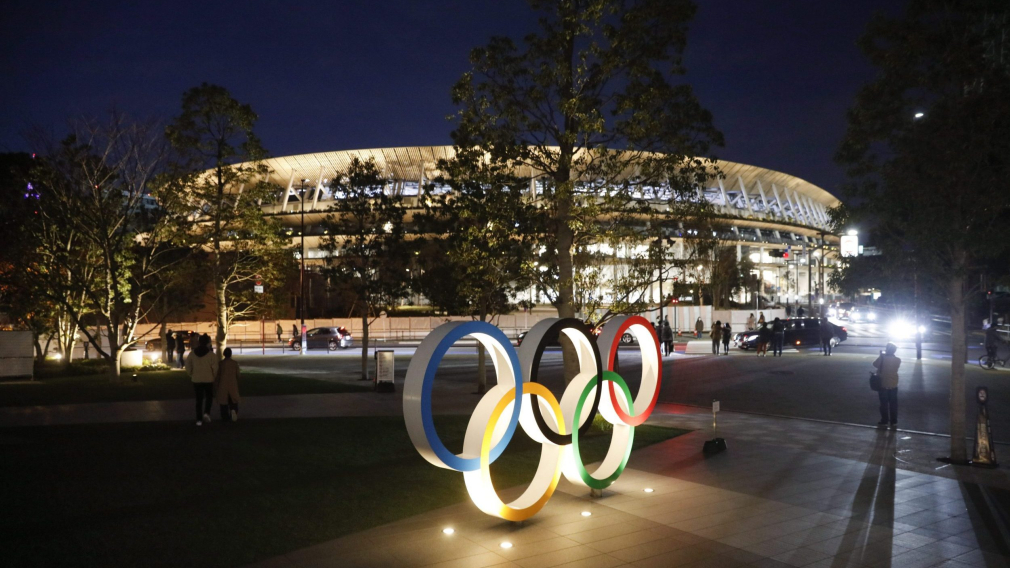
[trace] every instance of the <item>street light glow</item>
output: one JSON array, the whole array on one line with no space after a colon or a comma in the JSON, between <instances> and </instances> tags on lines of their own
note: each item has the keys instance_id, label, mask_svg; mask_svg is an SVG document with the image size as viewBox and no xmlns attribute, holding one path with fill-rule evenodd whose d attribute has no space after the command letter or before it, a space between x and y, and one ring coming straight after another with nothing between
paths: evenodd
<instances>
[{"instance_id":1,"label":"street light glow","mask_svg":"<svg viewBox=\"0 0 1010 568\"><path fill-rule=\"evenodd\" d=\"M850 236L854 236L858 235L858 231L855 229L849 229L846 233Z\"/></svg>"},{"instance_id":2,"label":"street light glow","mask_svg":"<svg viewBox=\"0 0 1010 568\"><path fill-rule=\"evenodd\" d=\"M925 116L923 112L917 112L914 114L914 118L916 119L920 119Z\"/></svg>"}]
</instances>

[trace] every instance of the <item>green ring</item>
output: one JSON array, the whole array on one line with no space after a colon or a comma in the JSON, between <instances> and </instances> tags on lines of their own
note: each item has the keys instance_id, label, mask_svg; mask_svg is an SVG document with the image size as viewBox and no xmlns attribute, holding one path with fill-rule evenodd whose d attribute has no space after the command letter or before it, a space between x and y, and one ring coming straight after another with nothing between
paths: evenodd
<instances>
[{"instance_id":1,"label":"green ring","mask_svg":"<svg viewBox=\"0 0 1010 568\"><path fill-rule=\"evenodd\" d=\"M634 426L628 426L630 429L627 449L620 464L612 475L602 480L592 477L586 469L582 461L579 449L578 428L574 427L581 416L583 406L593 387L597 386L597 381L590 381L582 393L575 408L575 423L572 429L572 450L576 468L581 478L590 488L601 490L611 485L623 472L629 459L633 444L634 434ZM629 388L623 378L615 372L607 370L603 371L603 380L599 381L599 388L604 388L604 381L610 381L618 385L624 393L629 406L628 413L634 414L633 401Z\"/></svg>"}]
</instances>

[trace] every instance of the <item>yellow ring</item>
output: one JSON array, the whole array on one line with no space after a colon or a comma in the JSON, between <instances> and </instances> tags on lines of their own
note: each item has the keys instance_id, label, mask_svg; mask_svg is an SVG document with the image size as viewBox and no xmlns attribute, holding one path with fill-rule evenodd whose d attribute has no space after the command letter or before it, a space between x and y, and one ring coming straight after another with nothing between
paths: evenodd
<instances>
[{"instance_id":1,"label":"yellow ring","mask_svg":"<svg viewBox=\"0 0 1010 568\"><path fill-rule=\"evenodd\" d=\"M550 443L542 444L541 462L531 486L539 481L542 485L544 481L541 475L545 476L549 473L544 467L552 467L551 478L543 495L530 504L523 507L513 507L502 502L494 489L490 476L490 454L494 430L500 417L513 401L515 394L515 388L511 388L500 400L492 412L482 439L479 470L474 472L464 472L468 490L474 502L484 511L510 521L522 521L535 515L547 502L555 490L560 479L563 448ZM559 434L566 434L562 411L558 401L548 389L539 383L527 382L523 384L523 395L539 396L547 402L553 411ZM524 492L514 503L531 499ZM557 454L555 459L542 452L552 452Z\"/></svg>"}]
</instances>

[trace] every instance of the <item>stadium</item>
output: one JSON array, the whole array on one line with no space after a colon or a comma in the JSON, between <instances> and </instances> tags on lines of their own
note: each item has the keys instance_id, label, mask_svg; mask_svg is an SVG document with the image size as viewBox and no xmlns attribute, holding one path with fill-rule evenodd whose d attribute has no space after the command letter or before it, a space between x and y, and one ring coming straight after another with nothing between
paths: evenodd
<instances>
[{"instance_id":1,"label":"stadium","mask_svg":"<svg viewBox=\"0 0 1010 568\"><path fill-rule=\"evenodd\" d=\"M749 257L760 277L760 295L766 302L784 305L812 303L830 292L821 289L837 260L838 237L830 233L828 210L839 204L839 200L820 187L792 175L755 166L725 161L716 161L723 178L709 180L698 192L712 207L727 231L719 240L736 248L738 258ZM388 191L401 196L409 209L418 209L425 190L435 193L449 190L431 181L439 177L438 162L454 156L453 146L422 146L338 151L270 158L265 161L270 171L267 181L281 188L274 202L261 204L265 214L274 216L289 229L295 247L299 246L304 217L306 260L310 265L321 263L326 254L319 246L323 231L321 224L334 197L330 184L334 176L346 170L352 159L373 160L388 177ZM535 199L539 190L538 172L526 168L516 174L530 180L530 198ZM684 240L680 238L673 244L675 256L684 254ZM682 283L705 277L700 274L683 274ZM753 302L751 293L741 293L737 299L741 303ZM627 251L616 250L616 264L611 270L619 270L620 259ZM309 308L320 300L309 293ZM658 285L650 296L658 300L660 296ZM530 298L536 303L543 298Z\"/></svg>"}]
</instances>

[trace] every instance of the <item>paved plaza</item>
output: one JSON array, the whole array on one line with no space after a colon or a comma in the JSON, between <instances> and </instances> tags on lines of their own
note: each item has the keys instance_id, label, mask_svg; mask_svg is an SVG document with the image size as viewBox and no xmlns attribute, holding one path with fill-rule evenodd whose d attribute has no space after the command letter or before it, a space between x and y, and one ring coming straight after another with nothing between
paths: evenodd
<instances>
[{"instance_id":1,"label":"paved plaza","mask_svg":"<svg viewBox=\"0 0 1010 568\"><path fill-rule=\"evenodd\" d=\"M797 567L946 568L1010 566L1010 542L1007 523L1010 483L1005 471L946 466L933 458L944 454L949 441L946 437L801 420L721 413L718 430L730 445L727 452L705 458L700 448L712 434L711 415L704 409L664 404L649 422L696 429L692 433L634 452L627 470L600 499L562 479L555 495L538 515L520 524L489 517L467 502L328 542L256 564L256 568L311 568L335 566L516 566L526 568L557 566ZM504 490L505 497L523 489Z\"/></svg>"}]
</instances>

